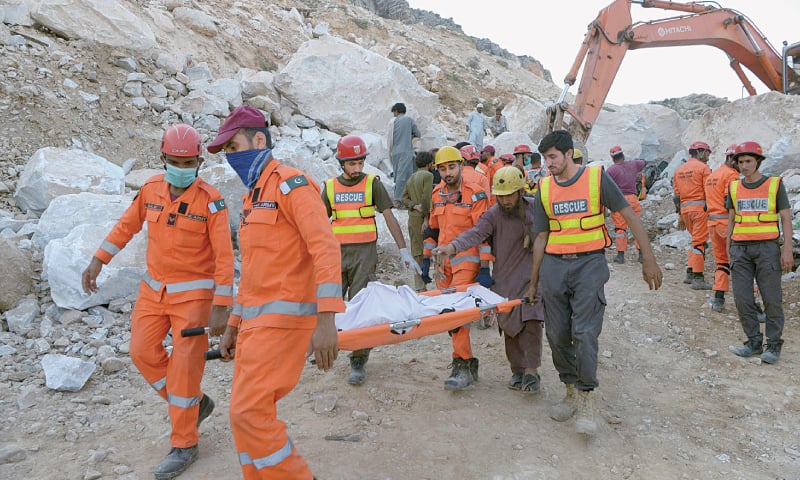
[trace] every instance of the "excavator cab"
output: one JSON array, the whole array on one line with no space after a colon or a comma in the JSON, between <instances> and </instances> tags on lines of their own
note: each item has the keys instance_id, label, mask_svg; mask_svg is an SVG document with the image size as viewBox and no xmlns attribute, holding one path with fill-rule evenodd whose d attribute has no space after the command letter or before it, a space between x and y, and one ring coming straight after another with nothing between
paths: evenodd
<instances>
[{"instance_id":1,"label":"excavator cab","mask_svg":"<svg viewBox=\"0 0 800 480\"><path fill-rule=\"evenodd\" d=\"M800 94L800 42L789 45L784 41L782 56L783 58L783 92L789 94Z\"/></svg>"}]
</instances>

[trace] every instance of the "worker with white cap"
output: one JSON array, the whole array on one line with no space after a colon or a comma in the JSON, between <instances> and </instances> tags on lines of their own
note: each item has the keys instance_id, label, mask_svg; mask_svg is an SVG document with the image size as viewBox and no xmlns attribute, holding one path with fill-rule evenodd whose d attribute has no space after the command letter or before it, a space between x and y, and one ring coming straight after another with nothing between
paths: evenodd
<instances>
[{"instance_id":1,"label":"worker with white cap","mask_svg":"<svg viewBox=\"0 0 800 480\"><path fill-rule=\"evenodd\" d=\"M483 143L486 126L486 120L482 112L483 110L483 103L478 103L475 108L475 110L470 113L466 121L466 129L469 134L469 139L467 140L479 150L483 148Z\"/></svg>"}]
</instances>

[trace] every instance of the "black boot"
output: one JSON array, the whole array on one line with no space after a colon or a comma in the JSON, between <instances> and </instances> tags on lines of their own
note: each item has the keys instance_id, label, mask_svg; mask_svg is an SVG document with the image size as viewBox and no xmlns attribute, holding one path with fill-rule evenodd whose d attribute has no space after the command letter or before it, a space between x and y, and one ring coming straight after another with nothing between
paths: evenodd
<instances>
[{"instance_id":1,"label":"black boot","mask_svg":"<svg viewBox=\"0 0 800 480\"><path fill-rule=\"evenodd\" d=\"M476 382L479 380L478 373L479 361L477 358L473 357L466 362L468 362L470 374L472 375L474 381Z\"/></svg>"},{"instance_id":2,"label":"black boot","mask_svg":"<svg viewBox=\"0 0 800 480\"><path fill-rule=\"evenodd\" d=\"M172 448L169 453L162 461L156 469L154 473L157 480L165 480L175 478L185 471L187 467L193 463L197 459L198 453L198 447L196 445L186 448Z\"/></svg>"},{"instance_id":3,"label":"black boot","mask_svg":"<svg viewBox=\"0 0 800 480\"><path fill-rule=\"evenodd\" d=\"M358 356L350 355L350 363L351 369L348 378L348 384L356 386L362 385L365 381L365 365L368 360L368 355L364 356L360 355Z\"/></svg>"},{"instance_id":4,"label":"black boot","mask_svg":"<svg viewBox=\"0 0 800 480\"><path fill-rule=\"evenodd\" d=\"M760 358L764 363L773 364L777 362L780 356L783 340L769 340L768 338L766 348Z\"/></svg>"},{"instance_id":5,"label":"black boot","mask_svg":"<svg viewBox=\"0 0 800 480\"><path fill-rule=\"evenodd\" d=\"M623 264L625 263L625 252L617 252L617 253L613 260L614 263Z\"/></svg>"},{"instance_id":6,"label":"black boot","mask_svg":"<svg viewBox=\"0 0 800 480\"><path fill-rule=\"evenodd\" d=\"M734 354L741 357L749 357L763 353L763 337L759 336L748 339L748 341L744 342L743 346L734 348L733 351Z\"/></svg>"},{"instance_id":7,"label":"black boot","mask_svg":"<svg viewBox=\"0 0 800 480\"><path fill-rule=\"evenodd\" d=\"M454 358L451 365L452 371L450 376L444 383L445 390L463 390L472 384L474 380L470 371L469 360Z\"/></svg>"}]
</instances>

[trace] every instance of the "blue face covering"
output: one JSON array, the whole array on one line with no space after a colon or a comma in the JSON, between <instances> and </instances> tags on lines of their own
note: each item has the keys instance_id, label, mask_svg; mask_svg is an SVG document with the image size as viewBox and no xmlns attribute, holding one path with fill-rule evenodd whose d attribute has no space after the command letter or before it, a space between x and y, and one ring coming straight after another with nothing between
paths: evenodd
<instances>
[{"instance_id":1,"label":"blue face covering","mask_svg":"<svg viewBox=\"0 0 800 480\"><path fill-rule=\"evenodd\" d=\"M524 166L529 166L531 163L532 157L530 156L528 156L524 158L523 163Z\"/></svg>"},{"instance_id":2,"label":"blue face covering","mask_svg":"<svg viewBox=\"0 0 800 480\"><path fill-rule=\"evenodd\" d=\"M185 188L192 184L197 177L197 167L191 168L179 168L169 164L166 164L166 168L165 181L178 188Z\"/></svg>"},{"instance_id":3,"label":"blue face covering","mask_svg":"<svg viewBox=\"0 0 800 480\"><path fill-rule=\"evenodd\" d=\"M252 189L256 183L264 167L272 157L271 154L271 149L266 149L262 150L248 150L226 154L226 160L234 170L248 189Z\"/></svg>"}]
</instances>

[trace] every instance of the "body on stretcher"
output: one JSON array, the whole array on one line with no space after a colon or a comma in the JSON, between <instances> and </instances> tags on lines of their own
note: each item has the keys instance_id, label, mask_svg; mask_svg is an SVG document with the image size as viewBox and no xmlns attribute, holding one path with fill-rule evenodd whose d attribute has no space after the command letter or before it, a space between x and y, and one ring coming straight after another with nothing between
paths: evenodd
<instances>
[{"instance_id":1,"label":"body on stretcher","mask_svg":"<svg viewBox=\"0 0 800 480\"><path fill-rule=\"evenodd\" d=\"M408 286L394 287L372 282L354 297L343 314L336 314L336 324L339 331L338 337L339 349L350 351L398 343L448 331L497 314L510 312L515 306L524 303L527 299L508 300L477 284L461 286L443 290L431 291L416 294Z\"/></svg>"}]
</instances>

